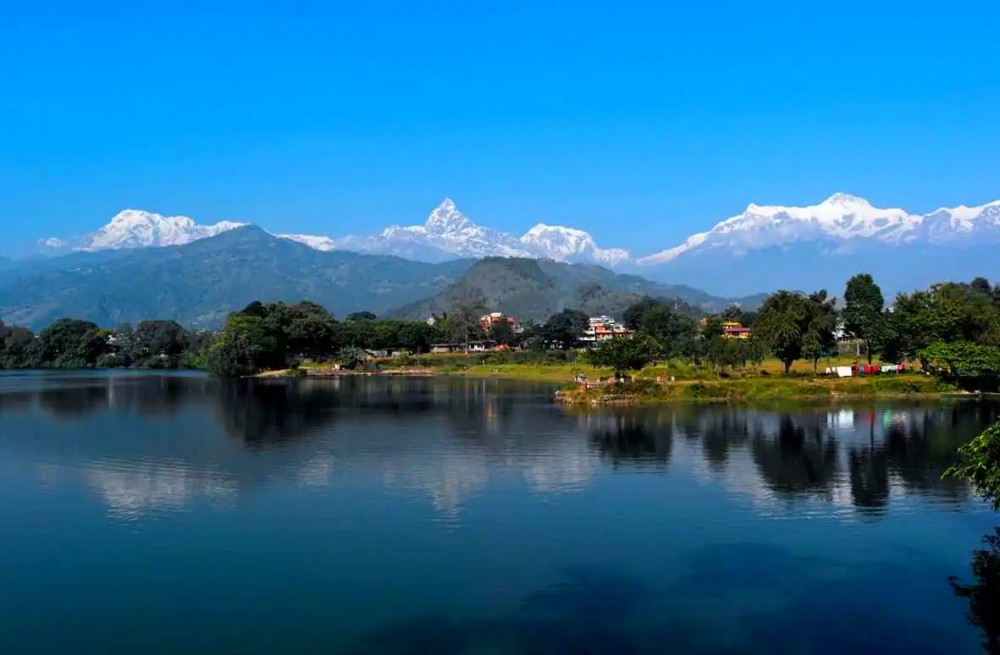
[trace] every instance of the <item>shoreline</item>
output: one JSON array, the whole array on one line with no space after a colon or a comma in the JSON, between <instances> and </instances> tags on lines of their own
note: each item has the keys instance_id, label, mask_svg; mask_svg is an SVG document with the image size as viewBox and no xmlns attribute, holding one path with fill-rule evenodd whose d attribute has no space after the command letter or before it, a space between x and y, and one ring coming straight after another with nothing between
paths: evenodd
<instances>
[{"instance_id":1,"label":"shoreline","mask_svg":"<svg viewBox=\"0 0 1000 655\"><path fill-rule=\"evenodd\" d=\"M896 376L840 379L798 377L682 380L663 384L646 378L622 384L612 384L588 388L582 387L564 388L556 393L556 401L566 405L608 406L669 404L683 402L726 403L735 404L762 401L852 401L870 399L969 399L980 398L989 395L961 391L932 377L913 374Z\"/></svg>"},{"instance_id":2,"label":"shoreline","mask_svg":"<svg viewBox=\"0 0 1000 655\"><path fill-rule=\"evenodd\" d=\"M407 367L379 370L291 369L264 372L252 377L263 379L325 379L343 377L459 377L516 380L527 382L543 382L562 386L554 393L553 401L568 406L618 406L666 404L690 402L725 403L735 404L759 401L830 401L876 399L964 399L991 398L997 395L961 391L933 377L916 373L891 374L849 378L833 378L826 376L755 376L740 378L692 378L665 382L649 377L639 377L625 384L608 383L586 387L574 381L563 366L537 366L507 365L503 366L474 366L463 369L424 367Z\"/></svg>"}]
</instances>

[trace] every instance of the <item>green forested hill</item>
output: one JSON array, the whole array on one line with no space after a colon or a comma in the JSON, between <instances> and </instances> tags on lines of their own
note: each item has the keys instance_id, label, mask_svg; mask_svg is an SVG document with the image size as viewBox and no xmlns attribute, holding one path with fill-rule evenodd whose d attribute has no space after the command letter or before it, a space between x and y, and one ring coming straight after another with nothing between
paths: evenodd
<instances>
[{"instance_id":1,"label":"green forested hill","mask_svg":"<svg viewBox=\"0 0 1000 655\"><path fill-rule=\"evenodd\" d=\"M275 237L255 227L246 227L182 246L74 254L60 258L8 264L0 269L0 320L37 329L65 316L88 320L105 327L151 319L170 319L192 328L213 328L221 325L227 314L255 300L296 302L306 300L317 301L339 317L361 310L417 318L446 312L458 302L473 299L485 302L488 307L526 318L543 319L565 307L577 308L592 313L618 313L641 296L671 297L707 309L722 309L730 302L687 287L658 284L637 276L616 274L598 266L563 264L545 260L491 258L479 261L461 260L432 264L388 256L318 251L298 243Z\"/></svg>"},{"instance_id":2,"label":"green forested hill","mask_svg":"<svg viewBox=\"0 0 1000 655\"><path fill-rule=\"evenodd\" d=\"M402 318L416 319L446 313L457 304L473 301L481 302L492 310L501 311L525 320L543 321L552 314L567 308L578 309L590 314L604 314L619 315L626 307L645 296L672 298L701 310L720 311L733 302L739 302L750 309L758 306L764 296L736 299L717 298L686 286L659 284L634 275L621 275L597 266L559 263L547 260L488 258L474 263L461 278L428 298L402 307L391 313Z\"/></svg>"},{"instance_id":3,"label":"green forested hill","mask_svg":"<svg viewBox=\"0 0 1000 655\"><path fill-rule=\"evenodd\" d=\"M319 252L304 245L280 239L252 226L182 246L73 256L45 262L32 262L0 274L0 316L5 322L38 328L66 315L109 326L146 319L171 319L191 327L217 327L230 311L240 309L253 300L286 301L314 300L341 316L360 310L383 311L434 293L456 279L472 264L466 260L431 265L389 256L362 255L345 252Z\"/></svg>"}]
</instances>

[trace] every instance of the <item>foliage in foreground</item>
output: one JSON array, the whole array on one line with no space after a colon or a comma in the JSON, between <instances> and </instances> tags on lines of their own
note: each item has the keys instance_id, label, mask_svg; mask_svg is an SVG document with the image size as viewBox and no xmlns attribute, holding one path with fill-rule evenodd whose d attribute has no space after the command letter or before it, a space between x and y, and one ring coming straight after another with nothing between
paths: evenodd
<instances>
[{"instance_id":1,"label":"foliage in foreground","mask_svg":"<svg viewBox=\"0 0 1000 655\"><path fill-rule=\"evenodd\" d=\"M957 450L959 461L945 472L944 476L967 480L984 500L991 502L994 510L1000 510L1000 498L997 493L1000 489L1000 422Z\"/></svg>"}]
</instances>

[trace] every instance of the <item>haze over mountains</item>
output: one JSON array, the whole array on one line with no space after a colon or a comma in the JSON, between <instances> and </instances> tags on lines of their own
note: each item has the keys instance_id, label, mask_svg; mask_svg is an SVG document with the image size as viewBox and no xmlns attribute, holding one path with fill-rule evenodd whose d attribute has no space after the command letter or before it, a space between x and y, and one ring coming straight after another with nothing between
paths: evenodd
<instances>
[{"instance_id":1,"label":"haze over mountains","mask_svg":"<svg viewBox=\"0 0 1000 655\"><path fill-rule=\"evenodd\" d=\"M346 251L402 257L425 262L441 262L459 258L514 257L549 259L559 262L596 264L662 281L699 286L724 295L744 294L790 287L804 289L825 287L837 291L850 274L871 271L889 292L906 290L945 279L969 279L977 275L997 277L1000 272L993 249L1000 244L1000 201L972 207L961 205L918 215L899 208L879 209L860 197L838 193L817 204L804 207L750 204L745 210L673 246L648 254L634 254L622 248L601 247L585 230L539 223L520 236L475 224L448 198L433 210L424 224L404 226L393 225L375 234L338 236L287 234L277 235L319 251ZM186 217L169 217L127 209L98 231L82 237L48 239L41 244L50 253L179 245L213 236L243 225L232 221L203 226Z\"/></svg>"}]
</instances>

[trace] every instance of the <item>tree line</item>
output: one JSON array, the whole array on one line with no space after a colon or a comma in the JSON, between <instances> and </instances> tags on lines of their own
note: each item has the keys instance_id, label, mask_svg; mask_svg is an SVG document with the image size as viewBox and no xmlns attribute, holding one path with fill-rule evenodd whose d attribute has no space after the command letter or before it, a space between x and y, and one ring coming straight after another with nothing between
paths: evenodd
<instances>
[{"instance_id":1,"label":"tree line","mask_svg":"<svg viewBox=\"0 0 1000 655\"><path fill-rule=\"evenodd\" d=\"M837 337L857 339L869 363L876 357L893 362L919 359L927 370L955 379L990 380L1000 368L1000 288L979 277L970 283L944 283L897 296L889 307L871 275L859 274L847 281L842 304L824 290L809 294L784 290L771 295L755 313L734 306L717 315L702 316L696 309L674 300L644 297L626 309L621 317L634 338L605 341L588 355L593 363L623 372L638 369L654 361L679 360L722 371L743 369L773 355L782 362L787 373L798 359L817 363L838 352ZM517 327L504 319L486 327L479 322L488 309L479 302L461 303L433 321L381 319L368 312L357 312L339 321L324 307L307 301L295 304L255 302L229 316L220 332L190 331L172 321L148 321L107 330L87 321L60 319L36 335L30 329L0 324L0 366L7 368L202 368L223 376L246 375L269 369L287 368L302 358L334 358L350 349L427 353L434 343L469 344L481 341L530 350L578 349L590 318L576 309L563 309L542 323L527 322ZM724 339L723 323L731 320L753 328L750 339Z\"/></svg>"},{"instance_id":2,"label":"tree line","mask_svg":"<svg viewBox=\"0 0 1000 655\"><path fill-rule=\"evenodd\" d=\"M594 365L611 367L620 373L639 369L654 361L680 359L721 369L739 369L772 355L781 361L787 375L796 360L812 361L815 372L821 359L838 354L838 338L856 340L869 364L877 357L888 362L919 360L926 371L979 388L995 388L1000 370L1000 285L992 286L985 278L977 278L970 283L941 283L924 290L899 294L888 308L881 290L870 274L857 274L847 282L841 307L825 289L809 294L784 290L771 294L756 312L750 313L733 306L721 315L707 317L700 324L665 300L647 299L630 307L624 314L626 325L637 333L628 343L604 342L589 355ZM750 339L722 339L722 321L734 320L752 328Z\"/></svg>"},{"instance_id":3,"label":"tree line","mask_svg":"<svg viewBox=\"0 0 1000 655\"><path fill-rule=\"evenodd\" d=\"M65 318L56 321L36 334L27 328L7 325L0 321L0 368L13 369L39 369L112 368L135 367L171 369L204 367L206 354L214 339L212 333L190 331L173 321L161 320L143 321L134 326L127 324L114 329L104 329L89 321Z\"/></svg>"}]
</instances>

